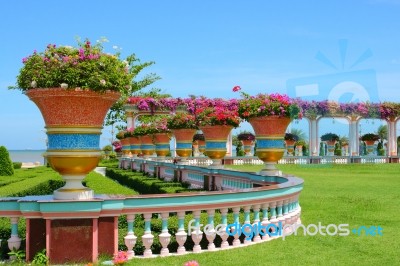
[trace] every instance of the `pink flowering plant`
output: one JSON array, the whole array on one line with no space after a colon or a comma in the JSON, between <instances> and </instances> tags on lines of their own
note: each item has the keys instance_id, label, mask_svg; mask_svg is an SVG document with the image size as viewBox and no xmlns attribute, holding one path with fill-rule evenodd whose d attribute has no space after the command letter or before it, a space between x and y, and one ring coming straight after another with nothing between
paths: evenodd
<instances>
[{"instance_id":1,"label":"pink flowering plant","mask_svg":"<svg viewBox=\"0 0 400 266\"><path fill-rule=\"evenodd\" d=\"M389 119L395 118L400 116L400 103L388 102L384 102L380 104L379 109L380 115L382 119L391 120Z\"/></svg>"},{"instance_id":2,"label":"pink flowering plant","mask_svg":"<svg viewBox=\"0 0 400 266\"><path fill-rule=\"evenodd\" d=\"M109 90L127 93L131 92L131 85L135 74L131 69L134 59L134 55L130 55L124 60L120 59L120 53L112 54L104 52L102 43L107 40L104 39L93 45L87 38L84 42L78 41L78 47L64 46L57 46L54 44L49 44L43 52L37 52L36 50L30 55L22 59L23 66L17 78L17 86L9 88L17 88L24 91L34 88L54 88L58 87L74 89L89 89L95 91L103 92Z\"/></svg>"},{"instance_id":3,"label":"pink flowering plant","mask_svg":"<svg viewBox=\"0 0 400 266\"><path fill-rule=\"evenodd\" d=\"M247 140L254 141L255 139L255 135L252 133L248 131L244 131L240 132L237 136L238 140L243 141L243 140Z\"/></svg>"},{"instance_id":4,"label":"pink flowering plant","mask_svg":"<svg viewBox=\"0 0 400 266\"><path fill-rule=\"evenodd\" d=\"M121 152L122 150L122 145L120 141L118 140L113 142L112 143L113 148L114 146L114 151L117 152Z\"/></svg>"},{"instance_id":5,"label":"pink flowering plant","mask_svg":"<svg viewBox=\"0 0 400 266\"><path fill-rule=\"evenodd\" d=\"M126 251L119 251L118 253L114 255L113 261L114 265L122 265L126 263L127 261L128 263L128 255Z\"/></svg>"},{"instance_id":6,"label":"pink flowering plant","mask_svg":"<svg viewBox=\"0 0 400 266\"><path fill-rule=\"evenodd\" d=\"M229 125L235 127L239 125L241 121L238 112L238 103L236 99L232 99L228 100L219 98L211 99L203 96L199 97L194 97L185 99L181 99L181 101L186 107L187 112L195 117L197 126L218 125Z\"/></svg>"},{"instance_id":7,"label":"pink flowering plant","mask_svg":"<svg viewBox=\"0 0 400 266\"><path fill-rule=\"evenodd\" d=\"M167 122L166 118L162 118L154 121L150 123L144 123L138 126L134 129L133 134L135 136L152 135L158 133L169 133L171 132L169 128L167 126Z\"/></svg>"},{"instance_id":8,"label":"pink flowering plant","mask_svg":"<svg viewBox=\"0 0 400 266\"><path fill-rule=\"evenodd\" d=\"M183 264L183 266L200 266L200 265L197 261L193 260L192 261L188 261Z\"/></svg>"},{"instance_id":9,"label":"pink flowering plant","mask_svg":"<svg viewBox=\"0 0 400 266\"><path fill-rule=\"evenodd\" d=\"M197 125L196 123L195 116L191 114L185 113L175 113L177 114L168 117L167 120L167 127L170 129L197 129Z\"/></svg>"},{"instance_id":10,"label":"pink flowering plant","mask_svg":"<svg viewBox=\"0 0 400 266\"><path fill-rule=\"evenodd\" d=\"M158 131L155 125L151 123L147 123L149 124L142 124L138 126L134 129L134 135L137 136L151 135L157 133L158 133Z\"/></svg>"},{"instance_id":11,"label":"pink flowering plant","mask_svg":"<svg viewBox=\"0 0 400 266\"><path fill-rule=\"evenodd\" d=\"M287 95L275 93L276 94L259 94L255 96L251 96L247 93L241 92L242 98L238 103L238 112L240 117L248 121L250 119L254 117L266 116L270 116L289 117L293 119L301 119L303 114L302 115L301 109L297 102L287 96ZM240 91L240 87L236 85L233 89L234 92Z\"/></svg>"},{"instance_id":12,"label":"pink flowering plant","mask_svg":"<svg viewBox=\"0 0 400 266\"><path fill-rule=\"evenodd\" d=\"M175 112L178 106L183 103L180 98L162 98L156 99L158 98L148 97L132 96L127 99L127 103L130 104L135 105L139 111L147 111L151 112L160 111L170 111L171 113Z\"/></svg>"}]
</instances>

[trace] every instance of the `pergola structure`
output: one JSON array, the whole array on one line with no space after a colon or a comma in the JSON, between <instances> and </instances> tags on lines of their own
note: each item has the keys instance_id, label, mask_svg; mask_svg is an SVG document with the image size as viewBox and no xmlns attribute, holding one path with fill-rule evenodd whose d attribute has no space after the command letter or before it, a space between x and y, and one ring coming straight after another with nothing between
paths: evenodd
<instances>
[{"instance_id":1,"label":"pergola structure","mask_svg":"<svg viewBox=\"0 0 400 266\"><path fill-rule=\"evenodd\" d=\"M318 125L319 121L323 118L341 118L346 119L349 123L349 155L354 156L359 156L359 124L362 119L368 119L368 117L363 117L356 115L351 116L347 115L339 115L331 116L333 115L323 116L305 116L305 117L309 123L309 149L311 154L316 156L319 148L320 139L318 136ZM388 156L397 156L397 138L396 129L397 123L400 119L400 117L393 117L389 119L384 119L387 123L388 129ZM372 118L377 118L375 117L369 117Z\"/></svg>"},{"instance_id":2,"label":"pergola structure","mask_svg":"<svg viewBox=\"0 0 400 266\"><path fill-rule=\"evenodd\" d=\"M319 150L320 140L318 132L318 127L319 121L323 118L341 118L346 119L349 123L349 155L354 156L359 156L359 124L361 120L371 118L371 119L378 118L375 116L363 116L355 114L348 115L343 113L319 115L305 112L304 118L308 121L309 127L309 145L310 155L317 156ZM397 123L400 119L399 115L395 117L392 116L386 119L380 118L382 120L386 121L388 128L388 156L397 156L397 138L396 129ZM169 114L169 111L158 111L152 112L148 111L138 110L134 104L128 104L124 105L127 118L127 128L134 128L137 117L141 115ZM227 143L227 156L232 156L232 134L230 134Z\"/></svg>"}]
</instances>

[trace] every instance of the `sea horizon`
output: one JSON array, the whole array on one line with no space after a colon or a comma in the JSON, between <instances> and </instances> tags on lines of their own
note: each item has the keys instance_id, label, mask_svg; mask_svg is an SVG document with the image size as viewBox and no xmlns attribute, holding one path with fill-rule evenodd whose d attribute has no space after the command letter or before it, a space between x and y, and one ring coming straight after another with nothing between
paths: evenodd
<instances>
[{"instance_id":1,"label":"sea horizon","mask_svg":"<svg viewBox=\"0 0 400 266\"><path fill-rule=\"evenodd\" d=\"M17 150L19 149L11 150L11 149L7 151L9 151L10 157L13 162L31 163L35 163L38 162L42 165L44 164L45 160L44 156L43 158L43 153L47 150L45 149L27 149Z\"/></svg>"}]
</instances>

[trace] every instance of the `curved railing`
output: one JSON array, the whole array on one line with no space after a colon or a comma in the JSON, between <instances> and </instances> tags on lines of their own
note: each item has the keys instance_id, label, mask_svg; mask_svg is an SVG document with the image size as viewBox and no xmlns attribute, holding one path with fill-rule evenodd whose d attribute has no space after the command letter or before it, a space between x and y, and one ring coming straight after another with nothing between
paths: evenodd
<instances>
[{"instance_id":1,"label":"curved railing","mask_svg":"<svg viewBox=\"0 0 400 266\"><path fill-rule=\"evenodd\" d=\"M153 257L151 247L157 237L162 246L160 256L166 256L175 251L170 250L168 246L172 238L176 239L178 246L176 254L186 254L185 243L190 237L194 244L192 252L196 253L203 251L200 243L204 237L208 243L206 250L225 249L231 247L238 247L267 240L281 236L283 226L287 224L294 224L299 222L301 210L299 203L299 196L303 186L303 180L293 176L262 176L255 173L201 167L140 159L131 160L123 159L121 165L128 164L129 168L137 167L148 173L153 173L161 178L170 179L178 176L181 181L192 181L200 187L214 191L190 192L174 194L161 194L126 196L97 195L94 200L74 201L53 200L51 196L32 196L0 199L0 217L11 217L12 227L12 236L9 240L9 246L18 248L21 241L18 237L18 218L23 217L30 219L64 219L68 217L117 217L121 215L127 215L127 234L124 238L128 251L129 257L136 256L133 249L139 237L142 241L144 248L143 257ZM140 235L135 235L135 215L144 215L144 233ZM162 226L160 234L151 230L151 220L156 214L161 220ZM168 230L169 216L176 216L178 221L178 228L176 232ZM194 218L185 227L185 218L189 214ZM200 217L207 220L207 224L201 225ZM236 230L244 225L242 233ZM233 235L233 241L228 241L229 235ZM218 234L220 238L216 242Z\"/></svg>"}]
</instances>

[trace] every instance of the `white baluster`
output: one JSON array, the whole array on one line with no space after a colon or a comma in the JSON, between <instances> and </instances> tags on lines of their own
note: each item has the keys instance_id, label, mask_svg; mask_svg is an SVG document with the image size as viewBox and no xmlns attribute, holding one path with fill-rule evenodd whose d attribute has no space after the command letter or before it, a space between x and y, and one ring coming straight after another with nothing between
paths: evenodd
<instances>
[{"instance_id":1,"label":"white baluster","mask_svg":"<svg viewBox=\"0 0 400 266\"><path fill-rule=\"evenodd\" d=\"M10 218L11 222L11 236L8 240L8 246L10 250L19 250L21 245L21 238L19 238L18 233L18 223L19 217L12 217Z\"/></svg>"},{"instance_id":2,"label":"white baluster","mask_svg":"<svg viewBox=\"0 0 400 266\"><path fill-rule=\"evenodd\" d=\"M209 209L211 210L207 210L208 218L208 223L206 226L210 229L206 235L206 237L209 243L208 246L208 250L211 251L215 250L215 247L214 240L216 236L216 234L214 226L214 220L215 210L213 209Z\"/></svg>"},{"instance_id":3,"label":"white baluster","mask_svg":"<svg viewBox=\"0 0 400 266\"><path fill-rule=\"evenodd\" d=\"M234 236L233 245L234 246L236 247L240 245L241 243L239 238L240 236L239 232L241 227L239 219L239 215L240 207L235 207L233 208L234 218L234 223L235 223L237 228L236 233ZM236 228L231 228L231 230L234 230Z\"/></svg>"},{"instance_id":4,"label":"white baluster","mask_svg":"<svg viewBox=\"0 0 400 266\"><path fill-rule=\"evenodd\" d=\"M133 214L128 214L127 217L128 228L128 232L127 236L124 237L124 242L127 247L128 251L127 250L128 259L129 259L133 258L135 254L133 249L136 243L137 238L134 234L134 221L135 215Z\"/></svg>"},{"instance_id":5,"label":"white baluster","mask_svg":"<svg viewBox=\"0 0 400 266\"><path fill-rule=\"evenodd\" d=\"M262 223L261 221L262 226L267 227L270 223L268 219L268 209L269 205L268 203L264 203L262 206L263 216ZM263 229L264 234L263 232L262 240L268 240L270 238L268 230Z\"/></svg>"},{"instance_id":6,"label":"white baluster","mask_svg":"<svg viewBox=\"0 0 400 266\"><path fill-rule=\"evenodd\" d=\"M184 229L184 224L185 212L181 211L182 212L178 212L178 232L175 234L176 240L177 241L179 246L177 252L179 254L185 254L186 252L186 248L185 250L184 243L185 243L187 238L187 234Z\"/></svg>"},{"instance_id":7,"label":"white baluster","mask_svg":"<svg viewBox=\"0 0 400 266\"><path fill-rule=\"evenodd\" d=\"M221 249L225 249L229 247L229 244L227 240L229 236L226 232L227 222L227 214L228 210L227 208L223 208L220 210L221 214L221 224L223 225L221 229L223 232L220 236L222 240L221 247Z\"/></svg>"},{"instance_id":8,"label":"white baluster","mask_svg":"<svg viewBox=\"0 0 400 266\"><path fill-rule=\"evenodd\" d=\"M246 206L242 209L244 210L245 219L244 224L250 225L250 206ZM245 233L243 232L245 234L245 238L243 244L247 245L251 243L252 241L251 236L250 239L247 239L252 230L250 227L249 229L247 225L245 229L244 228Z\"/></svg>"},{"instance_id":9,"label":"white baluster","mask_svg":"<svg viewBox=\"0 0 400 266\"><path fill-rule=\"evenodd\" d=\"M160 244L161 242L162 247L161 251L160 256L168 256L169 254L168 244L170 243L170 239L171 235L168 232L168 223L169 213L167 212L163 212L165 213L161 213L162 221L162 232L159 236Z\"/></svg>"},{"instance_id":10,"label":"white baluster","mask_svg":"<svg viewBox=\"0 0 400 266\"><path fill-rule=\"evenodd\" d=\"M272 231L270 236L275 237L276 231L276 227L278 226L278 222L279 222L276 215L277 215L277 202L272 202L269 204L271 215L270 223L276 225L273 227L271 227L271 231Z\"/></svg>"},{"instance_id":11,"label":"white baluster","mask_svg":"<svg viewBox=\"0 0 400 266\"><path fill-rule=\"evenodd\" d=\"M193 212L193 213L196 223L196 225L195 223L196 228L192 233L191 231L192 237L192 239L194 243L193 251L194 253L198 253L201 252L201 248L200 244L199 244L202 239L203 233L200 229L200 217L201 211L199 210L197 210Z\"/></svg>"},{"instance_id":12,"label":"white baluster","mask_svg":"<svg viewBox=\"0 0 400 266\"><path fill-rule=\"evenodd\" d=\"M257 230L254 234L253 242L260 242L261 240L261 238L259 234L260 230L260 229L259 225L261 224L260 222L259 213L260 209L260 205L258 204L253 206L254 217L253 228L257 228Z\"/></svg>"},{"instance_id":13,"label":"white baluster","mask_svg":"<svg viewBox=\"0 0 400 266\"><path fill-rule=\"evenodd\" d=\"M146 213L144 214L145 224L145 231L143 237L142 235L142 240L144 247L145 245L144 257L151 257L152 255L151 244L152 246L154 237L151 233L151 220L152 214L150 213Z\"/></svg>"}]
</instances>

